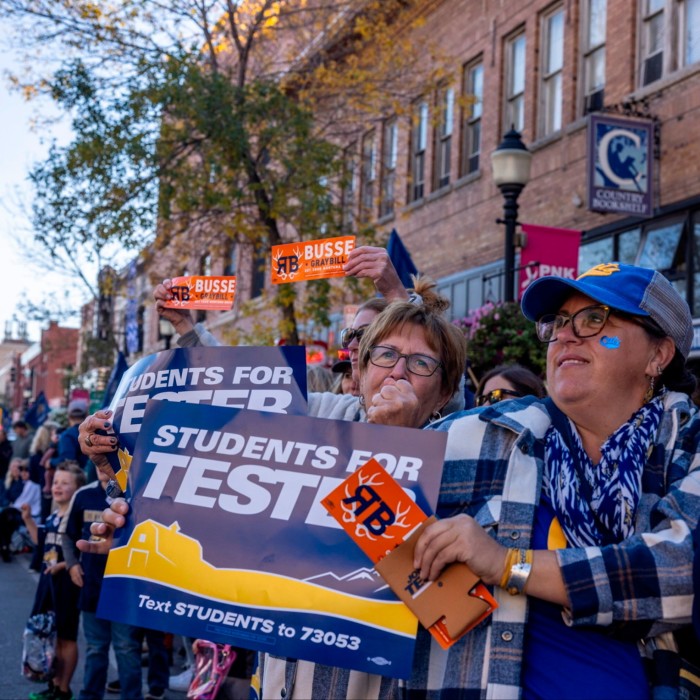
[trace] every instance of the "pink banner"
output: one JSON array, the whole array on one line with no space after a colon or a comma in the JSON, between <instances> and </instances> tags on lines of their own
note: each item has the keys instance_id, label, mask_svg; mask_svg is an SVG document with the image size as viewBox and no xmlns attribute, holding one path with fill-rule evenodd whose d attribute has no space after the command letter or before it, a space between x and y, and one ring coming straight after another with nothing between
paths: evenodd
<instances>
[{"instance_id":1,"label":"pink banner","mask_svg":"<svg viewBox=\"0 0 700 700\"><path fill-rule=\"evenodd\" d=\"M518 300L529 284L540 277L554 275L574 279L578 276L578 257L581 231L527 224L522 224L522 230L526 237L526 245L521 249Z\"/></svg>"}]
</instances>

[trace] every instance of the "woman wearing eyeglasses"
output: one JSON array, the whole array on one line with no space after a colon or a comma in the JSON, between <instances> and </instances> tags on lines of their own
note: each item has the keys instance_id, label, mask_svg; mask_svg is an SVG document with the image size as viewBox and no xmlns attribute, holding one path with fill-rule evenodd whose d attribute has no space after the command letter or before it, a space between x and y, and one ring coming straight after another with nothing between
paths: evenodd
<instances>
[{"instance_id":1,"label":"woman wearing eyeglasses","mask_svg":"<svg viewBox=\"0 0 700 700\"><path fill-rule=\"evenodd\" d=\"M475 401L477 407L492 405L504 400L532 395L541 398L546 397L546 389L541 379L530 370L517 364L504 364L496 367L487 372L482 378L477 389Z\"/></svg>"},{"instance_id":2,"label":"woman wearing eyeglasses","mask_svg":"<svg viewBox=\"0 0 700 700\"><path fill-rule=\"evenodd\" d=\"M675 649L671 632L690 624L692 597L692 534L700 514L700 419L690 397L696 382L685 367L693 339L693 322L687 303L659 272L613 262L593 268L575 280L544 276L528 287L521 304L525 316L536 322L539 340L548 343L547 384L551 399L518 398L444 420L437 428L449 434L438 513L442 518L428 528L417 543L415 562L422 578L432 579L449 562L464 561L494 590L500 608L447 652L436 648L425 633L420 635L407 697L584 698L648 698L652 694L639 649L651 657L655 648ZM677 672L661 685L679 683Z\"/></svg>"}]
</instances>

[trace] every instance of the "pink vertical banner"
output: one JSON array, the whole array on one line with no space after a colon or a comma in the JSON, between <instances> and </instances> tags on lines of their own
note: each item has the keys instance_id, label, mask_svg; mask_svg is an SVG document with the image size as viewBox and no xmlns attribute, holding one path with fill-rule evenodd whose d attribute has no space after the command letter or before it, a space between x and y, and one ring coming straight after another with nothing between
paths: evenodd
<instances>
[{"instance_id":1,"label":"pink vertical banner","mask_svg":"<svg viewBox=\"0 0 700 700\"><path fill-rule=\"evenodd\" d=\"M543 276L554 275L574 280L578 274L578 258L581 232L577 230L550 227L528 224L522 224L522 230L526 238L525 245L521 248L519 282L517 295L519 300L530 283Z\"/></svg>"}]
</instances>

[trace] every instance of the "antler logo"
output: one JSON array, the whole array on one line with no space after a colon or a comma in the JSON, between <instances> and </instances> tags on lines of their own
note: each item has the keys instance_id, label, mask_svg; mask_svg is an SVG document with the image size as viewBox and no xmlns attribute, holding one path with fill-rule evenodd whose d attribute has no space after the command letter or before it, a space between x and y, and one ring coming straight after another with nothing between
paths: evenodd
<instances>
[{"instance_id":1,"label":"antler logo","mask_svg":"<svg viewBox=\"0 0 700 700\"><path fill-rule=\"evenodd\" d=\"M620 271L619 263L607 263L598 265L581 274L576 280L580 280L588 276L609 276L616 272Z\"/></svg>"},{"instance_id":2,"label":"antler logo","mask_svg":"<svg viewBox=\"0 0 700 700\"><path fill-rule=\"evenodd\" d=\"M304 258L303 251L299 248L294 248L294 255L282 255L278 251L273 257L273 262L277 265L276 272L277 276L286 281L287 279L292 280L296 277L299 271L299 260Z\"/></svg>"},{"instance_id":3,"label":"antler logo","mask_svg":"<svg viewBox=\"0 0 700 700\"><path fill-rule=\"evenodd\" d=\"M383 485L379 474L374 474L368 477L359 476L359 483L353 494L347 486L345 490L346 497L342 499L343 517L344 522L355 523L355 537L365 537L371 540L375 540L380 537L390 537L385 534L387 529L393 525L407 528L411 526L405 521L405 517L410 510L410 506L403 511L398 505L396 513L385 503L374 487Z\"/></svg>"}]
</instances>

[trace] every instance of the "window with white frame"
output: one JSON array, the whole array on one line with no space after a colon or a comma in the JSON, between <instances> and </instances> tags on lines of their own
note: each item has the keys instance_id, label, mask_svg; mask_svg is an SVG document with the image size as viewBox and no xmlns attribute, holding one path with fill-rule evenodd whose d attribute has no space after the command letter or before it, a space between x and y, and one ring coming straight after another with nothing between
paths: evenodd
<instances>
[{"instance_id":1,"label":"window with white frame","mask_svg":"<svg viewBox=\"0 0 700 700\"><path fill-rule=\"evenodd\" d=\"M342 228L344 232L350 232L354 229L355 219L355 211L357 203L357 143L354 143L344 151L342 194Z\"/></svg>"},{"instance_id":2,"label":"window with white frame","mask_svg":"<svg viewBox=\"0 0 700 700\"><path fill-rule=\"evenodd\" d=\"M641 25L640 30L640 52L639 85L646 86L679 69L700 62L700 0L639 0Z\"/></svg>"},{"instance_id":3,"label":"window with white frame","mask_svg":"<svg viewBox=\"0 0 700 700\"><path fill-rule=\"evenodd\" d=\"M680 67L700 62L700 0L679 0L679 10L678 15L680 24L678 33L680 40L679 52L680 58Z\"/></svg>"},{"instance_id":4,"label":"window with white frame","mask_svg":"<svg viewBox=\"0 0 700 700\"><path fill-rule=\"evenodd\" d=\"M665 0L641 0L643 6L642 10L641 45L641 86L647 85L661 78L663 74L664 60L664 50L666 30L666 23Z\"/></svg>"},{"instance_id":5,"label":"window with white frame","mask_svg":"<svg viewBox=\"0 0 700 700\"><path fill-rule=\"evenodd\" d=\"M512 128L521 133L524 128L524 101L525 79L525 51L526 47L525 34L522 32L506 41L506 102L503 129L505 133Z\"/></svg>"},{"instance_id":6,"label":"window with white frame","mask_svg":"<svg viewBox=\"0 0 700 700\"><path fill-rule=\"evenodd\" d=\"M604 97L606 58L606 40L607 0L587 0L582 7L583 16L582 27L583 100L583 114L601 110L604 105Z\"/></svg>"},{"instance_id":7,"label":"window with white frame","mask_svg":"<svg viewBox=\"0 0 700 700\"><path fill-rule=\"evenodd\" d=\"M411 146L409 168L410 169L407 201L411 202L421 199L425 193L425 162L428 132L428 103L424 99L414 104L412 112Z\"/></svg>"},{"instance_id":8,"label":"window with white frame","mask_svg":"<svg viewBox=\"0 0 700 700\"><path fill-rule=\"evenodd\" d=\"M377 165L376 140L376 135L373 130L364 136L362 142L361 183L361 203L362 215L364 219L368 219L372 217L375 203L375 190Z\"/></svg>"},{"instance_id":9,"label":"window with white frame","mask_svg":"<svg viewBox=\"0 0 700 700\"><path fill-rule=\"evenodd\" d=\"M236 241L231 239L232 240L227 241L224 252L224 260L223 275L230 276L236 275L238 258L238 247Z\"/></svg>"},{"instance_id":10,"label":"window with white frame","mask_svg":"<svg viewBox=\"0 0 700 700\"><path fill-rule=\"evenodd\" d=\"M546 136L560 130L562 126L562 74L564 55L564 11L562 7L558 7L542 17L542 31L543 43L541 55L542 59L540 78L540 115L539 126L540 136Z\"/></svg>"},{"instance_id":11,"label":"window with white frame","mask_svg":"<svg viewBox=\"0 0 700 700\"><path fill-rule=\"evenodd\" d=\"M433 171L433 189L437 190L448 185L450 181L452 136L454 125L454 88L443 85L438 91L437 98L438 121L436 125L435 132L434 166Z\"/></svg>"},{"instance_id":12,"label":"window with white frame","mask_svg":"<svg viewBox=\"0 0 700 700\"><path fill-rule=\"evenodd\" d=\"M483 62L479 60L466 66L463 75L463 96L469 101L463 112L462 141L460 171L460 177L478 171L481 145L481 124L483 105Z\"/></svg>"},{"instance_id":13,"label":"window with white frame","mask_svg":"<svg viewBox=\"0 0 700 700\"><path fill-rule=\"evenodd\" d=\"M394 213L395 199L395 189L398 141L398 121L394 118L384 123L382 133L382 153L381 172L380 195L380 217L388 216Z\"/></svg>"}]
</instances>

